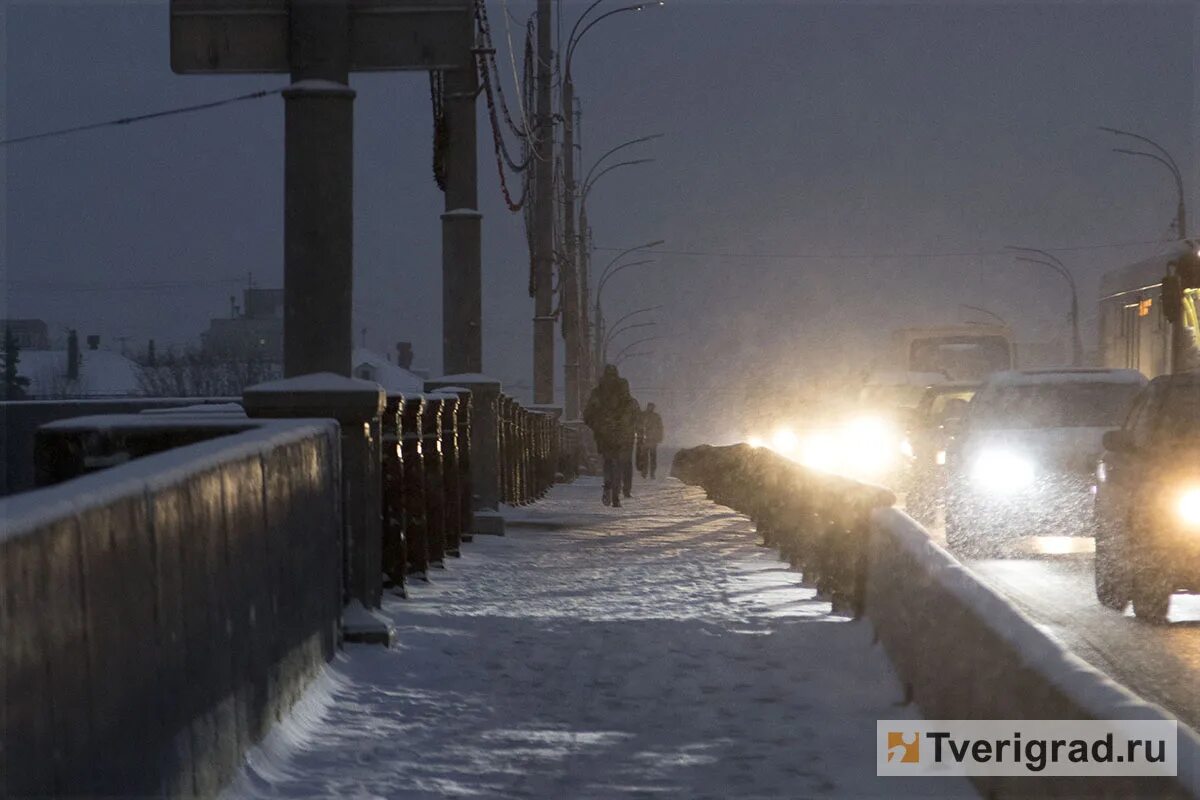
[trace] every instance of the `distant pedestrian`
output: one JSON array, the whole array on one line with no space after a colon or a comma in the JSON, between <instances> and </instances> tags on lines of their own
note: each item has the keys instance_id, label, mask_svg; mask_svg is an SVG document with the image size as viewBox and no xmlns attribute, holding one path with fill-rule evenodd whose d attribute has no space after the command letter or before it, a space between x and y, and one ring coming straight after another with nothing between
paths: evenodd
<instances>
[{"instance_id":1,"label":"distant pedestrian","mask_svg":"<svg viewBox=\"0 0 1200 800\"><path fill-rule=\"evenodd\" d=\"M615 366L607 365L598 384L592 392L584 412L584 421L592 431L597 448L604 464L604 487L602 499L605 505L619 506L624 477L620 459L625 452L627 441L631 440L637 417L630 416L630 404L634 402L629 393L628 383L621 378Z\"/></svg>"},{"instance_id":2,"label":"distant pedestrian","mask_svg":"<svg viewBox=\"0 0 1200 800\"><path fill-rule=\"evenodd\" d=\"M654 403L648 403L646 409L642 414L640 420L641 473L644 478L648 477L652 479L656 478L657 458L657 448L662 443L664 436L662 418L656 411Z\"/></svg>"},{"instance_id":3,"label":"distant pedestrian","mask_svg":"<svg viewBox=\"0 0 1200 800\"><path fill-rule=\"evenodd\" d=\"M634 469L634 462L635 452L638 446L638 433L641 414L640 406L636 399L630 393L626 409L626 425L623 429L623 439L620 459L622 483L622 493L625 498L631 498ZM624 380L628 394L628 382Z\"/></svg>"}]
</instances>

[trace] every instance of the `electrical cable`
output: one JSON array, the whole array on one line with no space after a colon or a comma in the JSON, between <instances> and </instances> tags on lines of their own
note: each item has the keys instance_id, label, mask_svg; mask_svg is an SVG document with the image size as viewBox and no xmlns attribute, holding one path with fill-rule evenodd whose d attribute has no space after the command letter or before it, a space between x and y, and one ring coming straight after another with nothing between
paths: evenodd
<instances>
[{"instance_id":1,"label":"electrical cable","mask_svg":"<svg viewBox=\"0 0 1200 800\"><path fill-rule=\"evenodd\" d=\"M282 93L286 87L281 87L270 90L263 90L218 100L139 115L80 125L0 140L0 146L5 146L33 141L59 137L106 127L122 126L169 116L211 109L226 105L265 97Z\"/></svg>"},{"instance_id":2,"label":"electrical cable","mask_svg":"<svg viewBox=\"0 0 1200 800\"><path fill-rule=\"evenodd\" d=\"M855 253L760 253L694 250L656 250L651 252L667 255L772 260L851 260L949 258L1002 256L1011 255L1008 251L1000 250ZM1135 241L1042 248L1052 252L1071 252L1139 246L1170 244L1183 240L1170 239L1166 240ZM595 246L593 250L618 251L624 249L619 247Z\"/></svg>"}]
</instances>

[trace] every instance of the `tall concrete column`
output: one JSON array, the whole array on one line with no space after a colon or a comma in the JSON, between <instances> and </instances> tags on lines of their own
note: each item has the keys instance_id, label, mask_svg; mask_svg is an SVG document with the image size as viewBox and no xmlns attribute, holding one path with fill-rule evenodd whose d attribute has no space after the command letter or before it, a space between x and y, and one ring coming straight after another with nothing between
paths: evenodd
<instances>
[{"instance_id":1,"label":"tall concrete column","mask_svg":"<svg viewBox=\"0 0 1200 800\"><path fill-rule=\"evenodd\" d=\"M477 210L477 129L476 96L478 81L473 54L468 54L471 60L460 68L446 71L444 80L448 145L445 162L446 170L445 212L442 216L443 234L443 372L447 374L460 373L478 373L482 371L481 216Z\"/></svg>"},{"instance_id":2,"label":"tall concrete column","mask_svg":"<svg viewBox=\"0 0 1200 800\"><path fill-rule=\"evenodd\" d=\"M574 96L573 83L568 72L564 80L561 100L563 125L563 174L564 188L563 211L563 240L564 252L561 282L564 343L565 416L569 421L580 417L580 369L582 358L580 343L579 288L577 266L577 248L575 218L575 184L574 167L575 157L574 134Z\"/></svg>"},{"instance_id":3,"label":"tall concrete column","mask_svg":"<svg viewBox=\"0 0 1200 800\"><path fill-rule=\"evenodd\" d=\"M284 93L285 115L284 377L325 371L349 377L351 368L353 259L353 91L348 87L349 53L349 16L347 0L291 0L289 51L293 84Z\"/></svg>"},{"instance_id":4,"label":"tall concrete column","mask_svg":"<svg viewBox=\"0 0 1200 800\"><path fill-rule=\"evenodd\" d=\"M536 135L534 144L535 168L533 224L534 228L533 255L535 298L533 357L533 391L535 403L553 404L554 400L553 231L555 204L553 184L554 163L553 116L551 84L552 78L552 0L538 0L537 12L536 87Z\"/></svg>"}]
</instances>

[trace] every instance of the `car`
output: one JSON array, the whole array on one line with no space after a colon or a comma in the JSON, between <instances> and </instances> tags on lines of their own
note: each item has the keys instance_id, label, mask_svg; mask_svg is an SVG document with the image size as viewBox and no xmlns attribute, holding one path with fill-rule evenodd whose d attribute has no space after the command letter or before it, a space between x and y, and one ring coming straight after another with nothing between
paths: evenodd
<instances>
[{"instance_id":1,"label":"car","mask_svg":"<svg viewBox=\"0 0 1200 800\"><path fill-rule=\"evenodd\" d=\"M980 386L980 382L951 382L931 385L926 388L910 418L907 433L900 446L902 454L907 460L908 472L906 509L918 521L929 523L935 518L938 499L944 492L946 453L950 440L949 430L953 429L964 416L969 402Z\"/></svg>"},{"instance_id":2,"label":"car","mask_svg":"<svg viewBox=\"0 0 1200 800\"><path fill-rule=\"evenodd\" d=\"M947 452L945 531L947 545L964 556L1003 556L1011 554L1020 538L1041 535L1092 536L1092 483L1105 432L1119 428L1134 398L1148 382L1146 378L1132 369L1077 369L1006 371L988 377L972 399L961 424L952 427L953 440Z\"/></svg>"},{"instance_id":3,"label":"car","mask_svg":"<svg viewBox=\"0 0 1200 800\"><path fill-rule=\"evenodd\" d=\"M1131 600L1136 617L1159 623L1167 618L1171 595L1178 591L1200 592L1200 370L1158 377L1138 396L1122 428L1104 436L1105 451L1097 469L1094 511L1095 535L1094 577L1097 599L1105 606L1122 611Z\"/></svg>"}]
</instances>

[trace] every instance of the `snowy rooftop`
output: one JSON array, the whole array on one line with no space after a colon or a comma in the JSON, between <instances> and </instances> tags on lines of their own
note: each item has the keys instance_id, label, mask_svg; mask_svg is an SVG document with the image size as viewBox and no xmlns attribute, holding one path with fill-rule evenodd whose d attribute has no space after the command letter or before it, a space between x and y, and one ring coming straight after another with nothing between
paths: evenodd
<instances>
[{"instance_id":1,"label":"snowy rooftop","mask_svg":"<svg viewBox=\"0 0 1200 800\"><path fill-rule=\"evenodd\" d=\"M19 351L18 374L31 380L26 395L35 398L98 398L136 396L141 393L138 364L118 353L101 350L81 350L80 355L80 367L78 380L67 379L68 363L66 350L27 350Z\"/></svg>"},{"instance_id":2,"label":"snowy rooftop","mask_svg":"<svg viewBox=\"0 0 1200 800\"><path fill-rule=\"evenodd\" d=\"M356 377L374 381L382 386L386 392L403 394L423 392L424 388L424 380L414 373L388 361L384 356L365 348L355 348L352 355L352 363L353 373Z\"/></svg>"}]
</instances>

